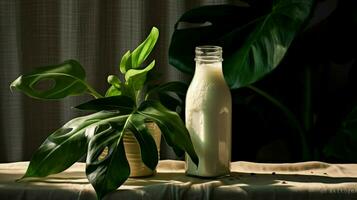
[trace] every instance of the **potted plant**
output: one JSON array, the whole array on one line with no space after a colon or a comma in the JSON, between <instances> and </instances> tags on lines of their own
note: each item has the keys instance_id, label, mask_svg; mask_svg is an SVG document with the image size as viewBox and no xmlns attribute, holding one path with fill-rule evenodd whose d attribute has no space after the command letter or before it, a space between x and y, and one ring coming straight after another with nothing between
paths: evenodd
<instances>
[{"instance_id":1,"label":"potted plant","mask_svg":"<svg viewBox=\"0 0 357 200\"><path fill-rule=\"evenodd\" d=\"M72 95L78 95L86 93L92 95L95 99L77 106L77 109L98 111L94 113L73 119L50 135L37 150L33 155L25 174L21 180L25 180L29 177L43 177L64 171L86 154L86 175L96 192L99 200L107 194L117 189L129 177L131 169L126 154L127 150L124 146L125 137L130 133L134 136L140 147L142 161L149 169L154 170L158 162L158 153L155 141L150 132L149 124L154 123L158 126L167 142L174 150L177 155L181 156L186 152L197 165L198 159L191 142L189 134L183 122L177 113L168 109L157 100L151 99L156 94L179 91L182 86L177 82L173 82L151 88L149 92L145 90L148 72L154 68L155 60L145 67L140 67L147 58L155 44L159 35L158 29L153 27L149 35L144 42L137 47L134 51L125 53L120 62L119 70L125 77L125 81L121 81L118 76L112 75L108 76L109 88L104 96L95 91L85 80L85 72L81 65L76 60L69 60L60 64L38 68L31 72L20 76L10 86L33 98L44 100L60 99ZM53 84L44 89L37 86L42 82L49 82Z\"/></svg>"}]
</instances>

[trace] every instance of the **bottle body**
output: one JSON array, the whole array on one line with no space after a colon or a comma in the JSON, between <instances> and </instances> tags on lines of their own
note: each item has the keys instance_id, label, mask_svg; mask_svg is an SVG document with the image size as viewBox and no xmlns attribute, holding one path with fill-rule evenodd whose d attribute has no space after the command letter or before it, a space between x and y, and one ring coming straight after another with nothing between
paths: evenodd
<instances>
[{"instance_id":1,"label":"bottle body","mask_svg":"<svg viewBox=\"0 0 357 200\"><path fill-rule=\"evenodd\" d=\"M229 174L230 170L231 152L231 96L230 91L224 79L222 69L222 60L209 60L209 63L204 60L196 60L196 68L194 77L189 87L186 97L186 125L196 152L199 158L199 163L198 168L187 155L186 158L186 173L190 175L205 177L215 177Z\"/></svg>"}]
</instances>

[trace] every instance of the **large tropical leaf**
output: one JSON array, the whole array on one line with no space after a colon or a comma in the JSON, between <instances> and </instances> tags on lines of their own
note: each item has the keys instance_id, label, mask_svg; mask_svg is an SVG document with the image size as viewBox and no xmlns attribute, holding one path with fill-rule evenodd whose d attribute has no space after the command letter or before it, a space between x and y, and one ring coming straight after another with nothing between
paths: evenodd
<instances>
[{"instance_id":1,"label":"large tropical leaf","mask_svg":"<svg viewBox=\"0 0 357 200\"><path fill-rule=\"evenodd\" d=\"M308 18L312 5L312 0L276 0L270 9L256 9L256 7L239 7L231 5L205 6L197 8L187 12L181 17L176 25L174 33L172 37L169 52L169 63L184 72L193 73L194 69L194 48L197 46L211 44L223 46L224 56L223 68L226 80L231 88L239 88L250 84L258 80L271 71L277 66L284 56L292 41L304 22ZM189 23L200 23L204 25L192 28L180 29L179 24L184 22Z\"/></svg>"},{"instance_id":2,"label":"large tropical leaf","mask_svg":"<svg viewBox=\"0 0 357 200\"><path fill-rule=\"evenodd\" d=\"M99 200L107 194L117 189L129 176L130 170L123 145L123 140L124 134L128 131L132 132L140 145L142 160L148 167L154 170L156 168L158 161L158 154L156 145L145 124L146 120L144 116L137 114L132 114L120 121L112 121L94 126L87 130L86 134L89 139L89 143L87 157L87 166L86 171L88 179L95 189ZM106 152L104 157L102 152Z\"/></svg>"},{"instance_id":3,"label":"large tropical leaf","mask_svg":"<svg viewBox=\"0 0 357 200\"><path fill-rule=\"evenodd\" d=\"M85 82L85 72L81 65L77 61L73 60L69 60L60 64L43 67L40 67L29 73L23 75L19 77L11 84L10 88L15 88L23 92L27 95L34 98L41 99L58 99L63 98L67 96L74 95L78 95L87 91L87 86Z\"/></svg>"},{"instance_id":4,"label":"large tropical leaf","mask_svg":"<svg viewBox=\"0 0 357 200\"><path fill-rule=\"evenodd\" d=\"M149 100L142 103L138 109L137 113L153 121L158 125L168 144L173 148L175 152L178 156L182 156L184 151L186 151L196 165L198 166L198 158L196 154L188 132L183 122L177 113L169 110L162 105L156 101L151 101Z\"/></svg>"},{"instance_id":5,"label":"large tropical leaf","mask_svg":"<svg viewBox=\"0 0 357 200\"><path fill-rule=\"evenodd\" d=\"M101 124L88 130L87 132L89 140L88 150L86 162L86 171L87 177L97 193L98 199L101 199L107 194L114 191L122 184L126 181L130 174L130 168L126 156L122 138L124 133L123 129L124 123L118 123L114 124L110 123ZM104 149L107 149L107 153L103 158L102 155Z\"/></svg>"},{"instance_id":6,"label":"large tropical leaf","mask_svg":"<svg viewBox=\"0 0 357 200\"><path fill-rule=\"evenodd\" d=\"M120 96L114 96L96 99L86 102L75 107L75 108L83 110L94 110L98 111L105 110L115 110L119 111L120 115L127 114L131 113L134 109L135 104L132 99L126 96L122 95Z\"/></svg>"},{"instance_id":7,"label":"large tropical leaf","mask_svg":"<svg viewBox=\"0 0 357 200\"><path fill-rule=\"evenodd\" d=\"M101 124L104 124L110 122L124 121L127 116L118 116L118 112L109 112L103 111L86 116L73 119L67 123L62 127L50 135L34 154L23 178L30 177L44 177L48 175L58 173L66 169L81 158L87 152L87 138L85 134L87 128Z\"/></svg>"}]
</instances>

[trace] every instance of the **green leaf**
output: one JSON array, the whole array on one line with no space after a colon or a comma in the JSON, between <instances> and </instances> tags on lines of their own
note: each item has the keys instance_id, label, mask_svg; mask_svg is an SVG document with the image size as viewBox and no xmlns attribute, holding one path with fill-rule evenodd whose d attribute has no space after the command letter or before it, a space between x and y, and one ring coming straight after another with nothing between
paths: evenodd
<instances>
[{"instance_id":1,"label":"green leaf","mask_svg":"<svg viewBox=\"0 0 357 200\"><path fill-rule=\"evenodd\" d=\"M237 88L245 86L255 82L271 71L279 64L297 33L309 15L312 5L312 0L276 0L270 9L258 9L255 7L240 7L229 5L207 6L200 7L187 12L180 19L173 34L169 50L169 63L184 72L193 73L194 69L194 50L195 46L209 44L218 45L223 47L224 55L223 69L226 80L231 88ZM210 22L210 25L191 28L179 29L178 24L182 22L195 23L199 23Z\"/></svg>"},{"instance_id":2,"label":"green leaf","mask_svg":"<svg viewBox=\"0 0 357 200\"><path fill-rule=\"evenodd\" d=\"M105 97L118 96L122 95L122 91L118 88L112 85L113 86L110 86L108 90L106 92Z\"/></svg>"},{"instance_id":3,"label":"green leaf","mask_svg":"<svg viewBox=\"0 0 357 200\"><path fill-rule=\"evenodd\" d=\"M122 95L121 86L122 84L118 77L114 75L109 75L107 78L107 82L111 85L107 91L106 92L105 97L116 96Z\"/></svg>"},{"instance_id":4,"label":"green leaf","mask_svg":"<svg viewBox=\"0 0 357 200\"><path fill-rule=\"evenodd\" d=\"M153 87L146 95L146 99L159 99L160 102L166 107L171 110L175 111L179 113L184 109L184 105L185 97L188 87L185 83L177 81L172 81L174 82L169 82L164 84Z\"/></svg>"},{"instance_id":5,"label":"green leaf","mask_svg":"<svg viewBox=\"0 0 357 200\"><path fill-rule=\"evenodd\" d=\"M352 162L357 162L357 156L355 152L357 152L357 107L355 107L342 123L340 128L335 136L334 135L326 146L325 146L324 150L324 154L328 157L338 158L338 159L347 161Z\"/></svg>"},{"instance_id":6,"label":"green leaf","mask_svg":"<svg viewBox=\"0 0 357 200\"><path fill-rule=\"evenodd\" d=\"M123 56L121 60L119 68L120 72L124 74L124 72L125 74L127 70L130 69L131 65L131 64L127 62L130 60L128 60L130 56L131 55L130 50L126 52Z\"/></svg>"},{"instance_id":7,"label":"green leaf","mask_svg":"<svg viewBox=\"0 0 357 200\"><path fill-rule=\"evenodd\" d=\"M185 96L188 88L187 84L186 84L182 82L176 81L171 81L173 82L164 83L166 84L159 85L150 90L147 94L147 98L150 98L151 95L154 95L158 93L166 93L171 92L175 93L180 96Z\"/></svg>"},{"instance_id":8,"label":"green leaf","mask_svg":"<svg viewBox=\"0 0 357 200\"><path fill-rule=\"evenodd\" d=\"M112 85L118 88L120 88L121 82L117 76L113 75L109 75L107 78L107 82Z\"/></svg>"},{"instance_id":9,"label":"green leaf","mask_svg":"<svg viewBox=\"0 0 357 200\"><path fill-rule=\"evenodd\" d=\"M83 110L97 110L95 111L107 110L111 111L112 110L118 110L120 115L127 114L131 113L134 109L135 104L132 99L126 96L122 95L120 96L114 96L96 99L87 102L79 105L75 107L75 108Z\"/></svg>"},{"instance_id":10,"label":"green leaf","mask_svg":"<svg viewBox=\"0 0 357 200\"><path fill-rule=\"evenodd\" d=\"M17 78L10 86L11 88L15 88L23 92L27 95L34 98L39 99L58 99L73 95L78 95L83 93L87 91L88 87L85 81L85 72L81 65L77 61L73 60L68 60L63 63L56 65L47 66L38 68L31 72L23 75ZM47 84L44 89L40 89L41 83Z\"/></svg>"},{"instance_id":11,"label":"green leaf","mask_svg":"<svg viewBox=\"0 0 357 200\"><path fill-rule=\"evenodd\" d=\"M128 59L131 63L126 62L130 67L135 69L139 67L146 59L151 52L156 43L159 36L159 30L155 27L153 27L149 35L144 42L137 47L130 55Z\"/></svg>"},{"instance_id":12,"label":"green leaf","mask_svg":"<svg viewBox=\"0 0 357 200\"><path fill-rule=\"evenodd\" d=\"M123 117L118 116L118 112L99 112L90 115L73 119L67 123L62 127L50 135L34 154L23 178L30 177L44 177L48 175L58 173L66 169L81 158L87 150L87 139L85 133L86 129L91 126L109 122L110 121L120 121Z\"/></svg>"},{"instance_id":13,"label":"green leaf","mask_svg":"<svg viewBox=\"0 0 357 200\"><path fill-rule=\"evenodd\" d=\"M138 142L140 146L140 148L142 160L146 166L153 170L155 170L156 167L158 163L158 154L157 147L155 141L151 135L145 123L146 117L139 114L132 114L128 119L128 128L133 134Z\"/></svg>"},{"instance_id":14,"label":"green leaf","mask_svg":"<svg viewBox=\"0 0 357 200\"><path fill-rule=\"evenodd\" d=\"M153 121L158 125L168 144L174 149L175 153L179 156L183 155L182 151L186 151L191 158L194 163L198 166L198 158L195 152L188 132L183 122L176 112L172 112L166 108L158 102L148 100L150 101L144 101L140 106L137 113Z\"/></svg>"},{"instance_id":15,"label":"green leaf","mask_svg":"<svg viewBox=\"0 0 357 200\"><path fill-rule=\"evenodd\" d=\"M159 96L159 100L161 104L170 110L177 112L179 114L181 114L184 109L184 99L182 99L178 97L175 95L168 94L164 93L160 93Z\"/></svg>"},{"instance_id":16,"label":"green leaf","mask_svg":"<svg viewBox=\"0 0 357 200\"><path fill-rule=\"evenodd\" d=\"M130 169L129 164L127 160L123 143L123 133L124 135L123 126L125 124L118 124L114 125L110 123L102 124L96 127L92 127L88 132L89 141L87 157L86 164L86 174L88 179L94 188L96 192L99 200L101 199L107 194L114 191L121 185L126 181L130 174ZM103 152L107 147L107 156L101 157Z\"/></svg>"},{"instance_id":17,"label":"green leaf","mask_svg":"<svg viewBox=\"0 0 357 200\"><path fill-rule=\"evenodd\" d=\"M87 157L87 165L86 172L88 179L95 189L99 200L107 194L116 190L119 186L123 184L130 174L130 170L128 162L126 158L125 151L123 144L123 135L129 130L133 133L139 143L143 162L150 168L154 170L156 168L158 161L158 154L156 145L145 124L146 117L138 114L132 114L119 121L111 121L107 123L103 123L96 126L92 126L86 133L90 141L89 143ZM105 149L107 150L104 157L103 155Z\"/></svg>"},{"instance_id":18,"label":"green leaf","mask_svg":"<svg viewBox=\"0 0 357 200\"><path fill-rule=\"evenodd\" d=\"M142 69L131 69L126 72L125 77L126 80L129 88L133 88L135 90L140 90L144 86L146 79L147 74L155 65L155 60L153 60L146 68Z\"/></svg>"}]
</instances>

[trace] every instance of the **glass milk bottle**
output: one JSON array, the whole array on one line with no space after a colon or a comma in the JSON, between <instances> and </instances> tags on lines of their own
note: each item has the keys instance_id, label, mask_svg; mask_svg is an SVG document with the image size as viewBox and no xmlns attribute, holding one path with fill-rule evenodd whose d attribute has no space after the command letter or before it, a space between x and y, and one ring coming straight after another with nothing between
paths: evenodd
<instances>
[{"instance_id":1,"label":"glass milk bottle","mask_svg":"<svg viewBox=\"0 0 357 200\"><path fill-rule=\"evenodd\" d=\"M200 46L195 49L196 58L195 56L196 66L194 76L187 92L186 101L186 125L196 152L199 158L199 164L197 168L188 155L186 155L186 174L203 177L214 177L226 175L230 173L231 149L231 96L230 91L224 79L222 68L222 48L217 46Z\"/></svg>"}]
</instances>

